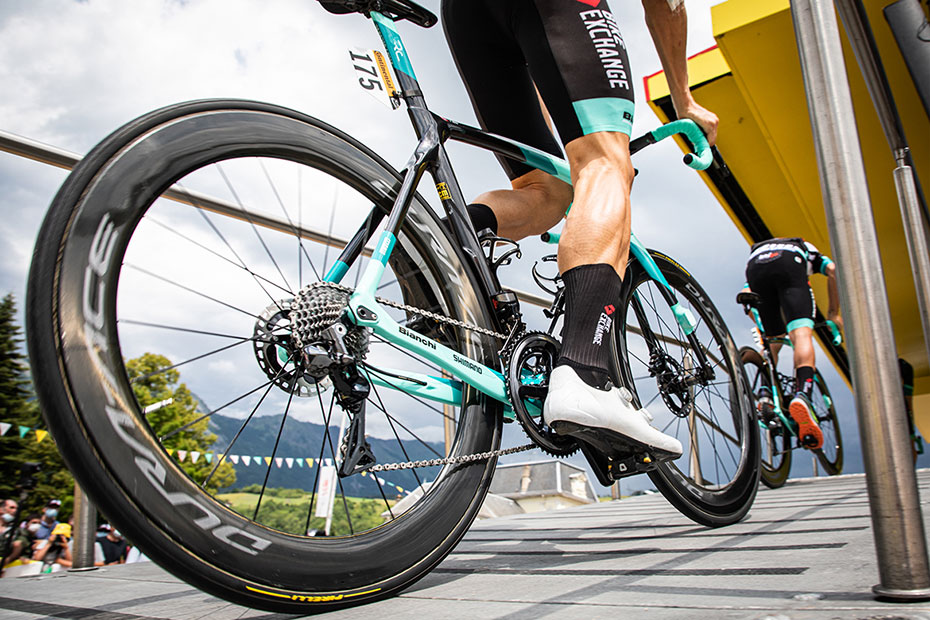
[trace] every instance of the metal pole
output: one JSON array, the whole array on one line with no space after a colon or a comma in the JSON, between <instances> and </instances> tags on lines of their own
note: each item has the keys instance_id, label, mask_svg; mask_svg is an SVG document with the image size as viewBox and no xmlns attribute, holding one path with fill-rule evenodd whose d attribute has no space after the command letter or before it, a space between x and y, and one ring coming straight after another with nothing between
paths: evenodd
<instances>
[{"instance_id":1,"label":"metal pole","mask_svg":"<svg viewBox=\"0 0 930 620\"><path fill-rule=\"evenodd\" d=\"M826 0L790 0L808 104L831 243L837 262L842 308L846 318L851 365L863 451L880 580L873 590L880 597L907 600L930 598L930 570L913 466L901 387L894 347L893 332L864 167L833 2Z\"/></svg>"},{"instance_id":2,"label":"metal pole","mask_svg":"<svg viewBox=\"0 0 930 620\"><path fill-rule=\"evenodd\" d=\"M930 231L922 214L923 208L906 138L888 81L861 0L836 0L836 5L872 100L877 116L895 160L894 176L902 219L914 280L919 312L923 328L925 349L930 360L930 252L928 248L928 238Z\"/></svg>"},{"instance_id":3,"label":"metal pole","mask_svg":"<svg viewBox=\"0 0 930 620\"><path fill-rule=\"evenodd\" d=\"M96 525L96 509L79 486L75 483L74 490L74 521L72 566L70 570L79 571L94 570L95 553L94 552Z\"/></svg>"}]
</instances>

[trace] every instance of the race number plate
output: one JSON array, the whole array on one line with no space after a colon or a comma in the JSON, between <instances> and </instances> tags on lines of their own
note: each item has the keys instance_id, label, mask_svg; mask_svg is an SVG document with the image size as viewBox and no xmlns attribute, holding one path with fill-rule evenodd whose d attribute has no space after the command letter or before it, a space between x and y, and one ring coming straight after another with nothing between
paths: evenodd
<instances>
[{"instance_id":1,"label":"race number plate","mask_svg":"<svg viewBox=\"0 0 930 620\"><path fill-rule=\"evenodd\" d=\"M392 76L389 63L382 52L375 50L369 50L349 49L349 55L350 61L353 67L357 81L361 88L385 105L395 110L400 105L399 94Z\"/></svg>"}]
</instances>

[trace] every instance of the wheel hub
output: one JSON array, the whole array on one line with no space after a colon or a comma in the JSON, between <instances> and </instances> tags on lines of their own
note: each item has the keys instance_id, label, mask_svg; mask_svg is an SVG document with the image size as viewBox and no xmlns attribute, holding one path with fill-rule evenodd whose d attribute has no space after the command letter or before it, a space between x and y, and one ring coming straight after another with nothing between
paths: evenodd
<instances>
[{"instance_id":1,"label":"wheel hub","mask_svg":"<svg viewBox=\"0 0 930 620\"><path fill-rule=\"evenodd\" d=\"M691 374L676 360L663 352L661 355L654 355L652 362L652 372L656 379L661 396L668 409L675 415L679 417L686 417L691 413L694 397L689 385L693 385L690 380Z\"/></svg>"}]
</instances>

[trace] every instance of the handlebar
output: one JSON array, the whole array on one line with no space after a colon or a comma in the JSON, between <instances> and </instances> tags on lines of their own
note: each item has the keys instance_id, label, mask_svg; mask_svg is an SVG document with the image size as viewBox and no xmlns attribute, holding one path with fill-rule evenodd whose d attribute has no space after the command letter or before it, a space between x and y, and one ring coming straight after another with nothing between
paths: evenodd
<instances>
[{"instance_id":1,"label":"handlebar","mask_svg":"<svg viewBox=\"0 0 930 620\"><path fill-rule=\"evenodd\" d=\"M831 320L826 320L824 323L825 326L829 328L832 334L832 342L834 346L838 346L842 344L843 340L842 335L835 322Z\"/></svg>"},{"instance_id":2,"label":"handlebar","mask_svg":"<svg viewBox=\"0 0 930 620\"><path fill-rule=\"evenodd\" d=\"M683 159L684 163L695 170L706 170L713 161L713 153L701 128L693 121L689 119L680 119L661 126L647 134L654 138L654 142L658 142L666 138L679 133L688 138L693 146L694 152L686 154ZM631 153L633 152L631 143Z\"/></svg>"}]
</instances>

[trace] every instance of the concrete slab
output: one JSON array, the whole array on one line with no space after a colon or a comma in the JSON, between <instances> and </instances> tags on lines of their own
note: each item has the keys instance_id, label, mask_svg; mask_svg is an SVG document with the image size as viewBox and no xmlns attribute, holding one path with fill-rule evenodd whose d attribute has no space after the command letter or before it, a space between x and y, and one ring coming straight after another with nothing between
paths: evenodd
<instances>
[{"instance_id":1,"label":"concrete slab","mask_svg":"<svg viewBox=\"0 0 930 620\"><path fill-rule=\"evenodd\" d=\"M930 620L930 605L877 602L870 593L878 577L864 475L795 480L778 490L761 489L748 519L727 528L711 529L696 525L678 514L659 494L547 513L525 514L477 522L453 554L424 579L398 597L371 605L323 615L334 620L421 618L427 619L573 619L639 617L662 620L698 618L768 620L821 620L837 618L861 620ZM94 571L0 580L0 619L77 618L92 620L132 620L142 618L189 620L206 618L275 620L294 617L243 608L209 596L178 580L151 563L102 568ZM930 470L920 470L918 477L924 507L930 497Z\"/></svg>"}]
</instances>

